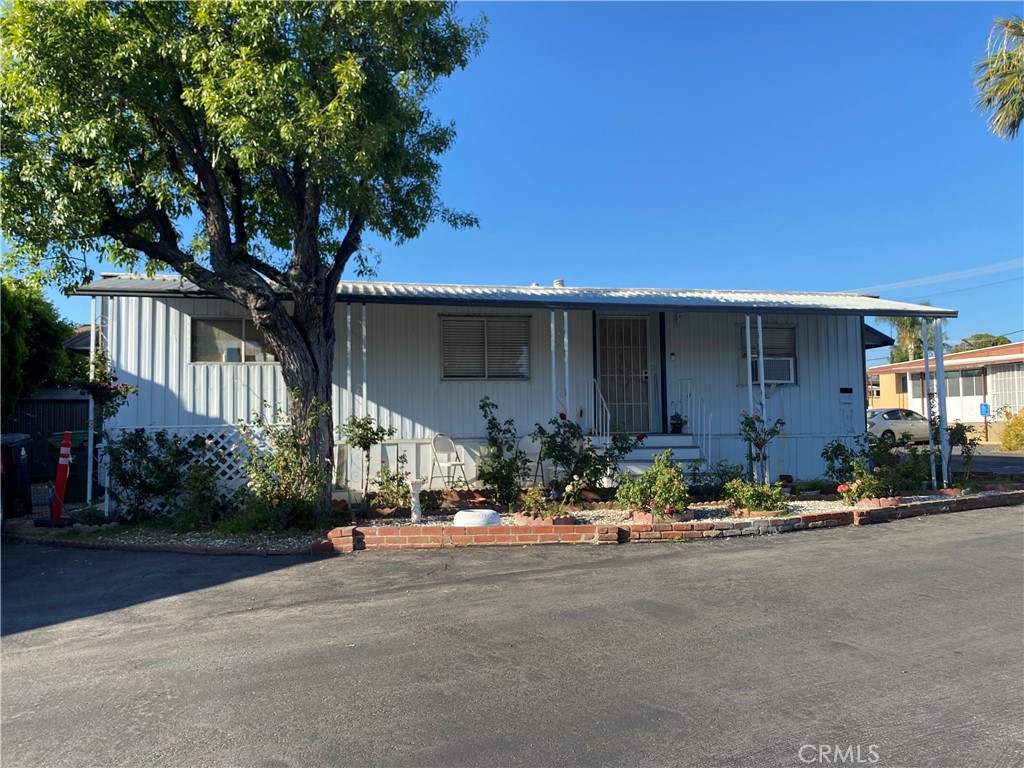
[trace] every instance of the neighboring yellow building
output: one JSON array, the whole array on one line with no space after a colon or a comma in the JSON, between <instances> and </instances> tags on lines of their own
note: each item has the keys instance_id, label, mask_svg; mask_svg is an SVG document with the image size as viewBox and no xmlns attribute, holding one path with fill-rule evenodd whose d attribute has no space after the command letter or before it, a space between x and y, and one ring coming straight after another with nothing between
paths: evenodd
<instances>
[{"instance_id":1,"label":"neighboring yellow building","mask_svg":"<svg viewBox=\"0 0 1024 768\"><path fill-rule=\"evenodd\" d=\"M959 421L976 426L986 439L994 439L993 419L997 424L1004 410L1017 412L1024 407L1024 341L974 350L943 355L947 391L946 410L948 422ZM917 360L873 367L867 370L868 407L873 408L906 408L924 414L927 409L923 394L924 360ZM929 360L931 388L935 392L934 360ZM989 417L982 416L982 405L988 407Z\"/></svg>"}]
</instances>

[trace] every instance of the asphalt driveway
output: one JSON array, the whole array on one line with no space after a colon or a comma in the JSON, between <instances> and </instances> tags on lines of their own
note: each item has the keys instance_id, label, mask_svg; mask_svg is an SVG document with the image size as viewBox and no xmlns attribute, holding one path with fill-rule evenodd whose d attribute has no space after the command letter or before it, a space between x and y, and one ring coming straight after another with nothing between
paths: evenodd
<instances>
[{"instance_id":1,"label":"asphalt driveway","mask_svg":"<svg viewBox=\"0 0 1024 768\"><path fill-rule=\"evenodd\" d=\"M326 560L121 553L2 545L0 758L5 766L569 766L588 765L791 766L863 763L879 766L1019 766L1024 764L1024 506L761 538L627 547L568 546L367 553Z\"/></svg>"}]
</instances>

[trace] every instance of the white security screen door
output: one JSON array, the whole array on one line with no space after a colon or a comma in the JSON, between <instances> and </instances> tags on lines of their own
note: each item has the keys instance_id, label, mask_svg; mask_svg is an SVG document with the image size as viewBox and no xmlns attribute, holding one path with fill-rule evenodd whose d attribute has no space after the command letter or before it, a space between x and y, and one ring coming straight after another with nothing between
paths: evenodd
<instances>
[{"instance_id":1,"label":"white security screen door","mask_svg":"<svg viewBox=\"0 0 1024 768\"><path fill-rule=\"evenodd\" d=\"M625 431L632 434L649 432L651 423L648 354L648 324L646 318L624 317L599 317L597 321L598 329L598 379L601 392L608 406L611 416L611 427L613 432Z\"/></svg>"}]
</instances>

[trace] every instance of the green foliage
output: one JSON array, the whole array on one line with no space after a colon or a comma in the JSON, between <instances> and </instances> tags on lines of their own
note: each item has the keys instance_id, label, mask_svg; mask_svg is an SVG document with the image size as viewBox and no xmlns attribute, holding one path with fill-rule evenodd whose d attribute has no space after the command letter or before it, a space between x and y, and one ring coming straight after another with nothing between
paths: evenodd
<instances>
[{"instance_id":1,"label":"green foliage","mask_svg":"<svg viewBox=\"0 0 1024 768\"><path fill-rule=\"evenodd\" d=\"M395 428L376 425L372 416L367 415L362 417L350 416L340 430L346 445L359 450L363 453L363 493L366 497L368 485L368 472L370 461L370 452L372 447L382 443L396 434Z\"/></svg>"},{"instance_id":2,"label":"green foliage","mask_svg":"<svg viewBox=\"0 0 1024 768\"><path fill-rule=\"evenodd\" d=\"M859 443L859 448L845 469L845 473L838 478L842 480L837 490L850 505L863 498L887 497L918 493L923 485L930 477L930 466L931 454L928 449L920 450L912 444L903 445L890 438L868 435L865 442Z\"/></svg>"},{"instance_id":3,"label":"green foliage","mask_svg":"<svg viewBox=\"0 0 1024 768\"><path fill-rule=\"evenodd\" d=\"M1024 21L1020 17L996 18L989 41L987 56L975 65L977 95L976 106L979 111L989 114L988 123L991 131L1005 140L1013 139L1017 135L1024 116Z\"/></svg>"},{"instance_id":4,"label":"green foliage","mask_svg":"<svg viewBox=\"0 0 1024 768\"><path fill-rule=\"evenodd\" d=\"M552 486L568 505L576 503L582 490L595 487L605 478L614 476L618 471L621 460L641 444L646 436L639 433L634 439L625 434L613 435L603 451L599 451L594 447L590 437L584 435L579 424L566 418L564 413L549 421L549 430L537 423L530 437L541 446L541 456L552 463L554 470Z\"/></svg>"},{"instance_id":5,"label":"green foliage","mask_svg":"<svg viewBox=\"0 0 1024 768\"><path fill-rule=\"evenodd\" d=\"M783 487L781 483L771 484L749 483L741 479L729 480L724 487L724 497L736 508L745 509L753 511L786 511L788 507L788 497L782 493Z\"/></svg>"},{"instance_id":6,"label":"green foliage","mask_svg":"<svg viewBox=\"0 0 1024 768\"><path fill-rule=\"evenodd\" d=\"M529 515L535 517L543 517L556 516L560 511L559 505L550 498L549 494L544 488L538 487L533 487L526 490L522 497L521 508L523 514Z\"/></svg>"},{"instance_id":7,"label":"green foliage","mask_svg":"<svg viewBox=\"0 0 1024 768\"><path fill-rule=\"evenodd\" d=\"M119 383L113 367L102 349L97 349L93 358L91 378L87 376L76 383L82 393L91 396L95 405L96 425L101 428L105 421L111 418L127 403L129 395L138 394L138 387L124 383Z\"/></svg>"},{"instance_id":8,"label":"green foliage","mask_svg":"<svg viewBox=\"0 0 1024 768\"><path fill-rule=\"evenodd\" d=\"M218 486L216 472L212 462L205 461L185 467L181 487L174 499L170 508L172 530L179 532L188 532L208 529L230 511L230 506L221 501L218 494Z\"/></svg>"},{"instance_id":9,"label":"green foliage","mask_svg":"<svg viewBox=\"0 0 1024 768\"><path fill-rule=\"evenodd\" d=\"M5 418L10 416L19 397L30 395L41 386L57 386L70 384L74 379L83 375L85 363L84 359L67 351L62 344L73 334L73 326L61 319L50 302L46 300L39 288L17 280L5 278L0 281L0 369L3 373L4 381L0 393L0 414Z\"/></svg>"},{"instance_id":10,"label":"green foliage","mask_svg":"<svg viewBox=\"0 0 1024 768\"><path fill-rule=\"evenodd\" d=\"M760 414L748 414L744 409L739 416L740 430L740 435L748 445L748 460L752 462L755 467L755 472L764 483L768 483L767 452L767 446L777 437L781 434L785 424L784 420L776 419L770 426Z\"/></svg>"},{"instance_id":11,"label":"green foliage","mask_svg":"<svg viewBox=\"0 0 1024 768\"><path fill-rule=\"evenodd\" d=\"M1018 451L1024 449L1024 409L1021 409L1018 413L1006 412L1000 436L1000 443L1003 450L1012 451Z\"/></svg>"},{"instance_id":12,"label":"green foliage","mask_svg":"<svg viewBox=\"0 0 1024 768\"><path fill-rule=\"evenodd\" d=\"M1009 338L1001 335L997 336L985 333L978 333L964 338L961 342L951 348L950 352L958 352L975 350L1012 343Z\"/></svg>"},{"instance_id":13,"label":"green foliage","mask_svg":"<svg viewBox=\"0 0 1024 768\"><path fill-rule=\"evenodd\" d=\"M745 470L742 465L732 463L725 459L720 459L709 464L701 459L690 463L689 489L692 497L698 501L710 501L720 499L725 485L731 480L738 479L744 476Z\"/></svg>"},{"instance_id":14,"label":"green foliage","mask_svg":"<svg viewBox=\"0 0 1024 768\"><path fill-rule=\"evenodd\" d=\"M322 489L330 480L330 463L317 461L310 453L307 437L320 417L319 410L326 407L315 403L307 417L308 423L299 425L298 434L294 425L280 423L280 413L275 413L273 422L254 412L251 424L239 424L239 431L248 454L242 465L249 478L246 487L249 493L274 511L283 515L282 527L292 527L309 518L313 513L315 502Z\"/></svg>"},{"instance_id":15,"label":"green foliage","mask_svg":"<svg viewBox=\"0 0 1024 768\"><path fill-rule=\"evenodd\" d=\"M962 461L962 482L969 480L973 462L980 444L980 439L974 436L975 430L972 426L958 421L947 427L947 432L951 451L956 448L960 449Z\"/></svg>"},{"instance_id":16,"label":"green foliage","mask_svg":"<svg viewBox=\"0 0 1024 768\"><path fill-rule=\"evenodd\" d=\"M858 436L853 439L854 445L850 446L843 439L836 439L828 443L821 452L822 459L826 462L825 477L840 483L850 483L854 477L853 467L858 457L865 455L867 446L867 438L863 436Z\"/></svg>"},{"instance_id":17,"label":"green foliage","mask_svg":"<svg viewBox=\"0 0 1024 768\"><path fill-rule=\"evenodd\" d=\"M73 515L74 520L79 523L85 525L102 525L108 521L104 512L101 508L94 506L87 506L85 508L75 511Z\"/></svg>"},{"instance_id":18,"label":"green foliage","mask_svg":"<svg viewBox=\"0 0 1024 768\"><path fill-rule=\"evenodd\" d=\"M683 513L690 503L690 496L681 464L673 460L673 453L670 449L655 456L654 464L638 477L621 476L616 498L631 509L652 512L656 518L666 518L674 512Z\"/></svg>"},{"instance_id":19,"label":"green foliage","mask_svg":"<svg viewBox=\"0 0 1024 768\"><path fill-rule=\"evenodd\" d=\"M181 497L190 494L201 471L192 472L189 468L193 463L201 463L207 460L207 447L201 435L186 440L162 430L150 435L143 429L134 429L107 437L105 450L109 461L110 492L117 518L126 522L138 522L156 516L166 516L180 510L185 502ZM186 478L190 478L190 488L185 488Z\"/></svg>"},{"instance_id":20,"label":"green foliage","mask_svg":"<svg viewBox=\"0 0 1024 768\"><path fill-rule=\"evenodd\" d=\"M510 505L518 500L521 487L529 475L530 462L526 453L519 448L519 439L513 419L509 418L502 422L495 415L498 406L485 396L479 401L479 408L486 422L487 442L487 449L478 466L478 478L485 487L492 492L497 503Z\"/></svg>"},{"instance_id":21,"label":"green foliage","mask_svg":"<svg viewBox=\"0 0 1024 768\"><path fill-rule=\"evenodd\" d=\"M404 452L397 457L397 468L393 469L383 464L372 481L377 489L369 494L370 506L380 509L391 508L411 508L411 489L408 483L410 472L404 469L408 459Z\"/></svg>"}]
</instances>

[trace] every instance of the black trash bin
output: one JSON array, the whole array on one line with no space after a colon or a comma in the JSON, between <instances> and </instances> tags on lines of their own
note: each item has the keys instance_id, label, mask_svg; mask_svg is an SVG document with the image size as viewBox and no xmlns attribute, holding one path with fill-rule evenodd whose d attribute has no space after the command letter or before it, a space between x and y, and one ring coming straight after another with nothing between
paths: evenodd
<instances>
[{"instance_id":1,"label":"black trash bin","mask_svg":"<svg viewBox=\"0 0 1024 768\"><path fill-rule=\"evenodd\" d=\"M71 431L71 458L64 498L65 503L85 502L87 495L88 461L88 430ZM48 439L53 455L55 469L59 461L60 448L63 441L64 432L54 432Z\"/></svg>"},{"instance_id":2,"label":"black trash bin","mask_svg":"<svg viewBox=\"0 0 1024 768\"><path fill-rule=\"evenodd\" d=\"M3 520L29 514L32 509L31 474L30 469L30 450L33 439L29 434L7 433L0 436L0 454L2 454L3 474L0 484L0 499Z\"/></svg>"}]
</instances>

